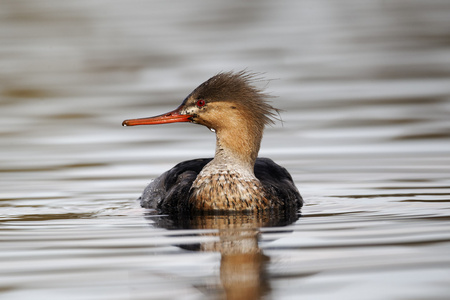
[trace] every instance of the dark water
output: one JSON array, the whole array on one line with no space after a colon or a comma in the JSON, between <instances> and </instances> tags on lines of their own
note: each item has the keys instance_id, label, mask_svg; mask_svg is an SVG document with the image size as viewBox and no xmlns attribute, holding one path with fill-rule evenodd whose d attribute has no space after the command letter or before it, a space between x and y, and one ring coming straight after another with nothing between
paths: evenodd
<instances>
[{"instance_id":1,"label":"dark water","mask_svg":"<svg viewBox=\"0 0 450 300\"><path fill-rule=\"evenodd\" d=\"M0 5L0 299L448 299L450 292L450 5L448 1L152 1L55 1L3 0ZM128 128L119 126L124 119L159 114L176 107L192 88L219 71L246 69L265 73L275 106L283 109L283 123L267 129L260 155L270 157L289 170L307 202L300 215L247 217L243 216L171 219L140 208L135 200L148 182L180 161L214 154L215 136L205 128L189 124Z\"/></svg>"}]
</instances>

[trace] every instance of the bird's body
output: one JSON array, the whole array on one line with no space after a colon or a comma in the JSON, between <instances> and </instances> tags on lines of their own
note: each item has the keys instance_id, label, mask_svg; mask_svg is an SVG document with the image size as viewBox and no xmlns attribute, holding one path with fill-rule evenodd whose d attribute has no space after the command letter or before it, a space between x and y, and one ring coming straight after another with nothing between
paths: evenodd
<instances>
[{"instance_id":1,"label":"bird's body","mask_svg":"<svg viewBox=\"0 0 450 300\"><path fill-rule=\"evenodd\" d=\"M257 158L254 169L257 180L246 182L242 180L234 180L233 184L229 184L231 177L238 178L240 177L227 174L217 174L215 180L208 177L200 177L206 186L206 197L202 197L200 201L189 201L192 197L196 197L200 188L192 188L194 182L206 164L212 161L212 158L188 160L180 163L151 182L140 197L141 205L147 208L155 208L167 211L208 210L224 211L233 210L256 210L263 205L267 208L278 209L298 209L302 204L302 200L288 171L268 158ZM256 199L260 198L261 200L252 201L244 200L250 196ZM249 205L256 205L255 208ZM253 190L253 186L258 187Z\"/></svg>"},{"instance_id":2,"label":"bird's body","mask_svg":"<svg viewBox=\"0 0 450 300\"><path fill-rule=\"evenodd\" d=\"M251 85L252 76L244 72L237 73L221 73L209 79L194 90L176 110L156 117L123 121L125 126L158 124L180 122L190 122L204 125L216 133L216 152L214 158L192 160L180 163L153 181L145 190L141 198L141 206L148 208L157 208L163 211L213 212L224 211L259 211L273 209L299 209L302 205L302 199L289 173L282 167L267 158L257 158L265 125L273 121L274 113L278 111L268 104L263 93Z\"/></svg>"}]
</instances>

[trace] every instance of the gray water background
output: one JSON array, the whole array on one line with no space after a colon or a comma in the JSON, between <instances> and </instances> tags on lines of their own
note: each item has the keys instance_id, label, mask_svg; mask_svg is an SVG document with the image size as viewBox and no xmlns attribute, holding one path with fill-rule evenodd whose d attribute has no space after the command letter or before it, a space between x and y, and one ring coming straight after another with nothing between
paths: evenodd
<instances>
[{"instance_id":1,"label":"gray water background","mask_svg":"<svg viewBox=\"0 0 450 300\"><path fill-rule=\"evenodd\" d=\"M2 0L0 6L0 299L271 299L448 299L450 290L450 1L425 1L137 1L60 1ZM175 108L194 87L219 71L246 69L264 74L270 81L258 83L275 97L272 104L282 110L283 123L267 128L260 153L289 169L306 203L299 219L286 227L246 227L239 221L236 226L210 225L173 229L164 228L135 201L148 182L180 161L214 155L215 136L204 127L186 124L121 128L121 120L159 114ZM227 261L227 244L220 250L217 240L248 234L251 252L265 255L246 273ZM185 250L191 243L204 245L201 251ZM246 295L241 286L254 286Z\"/></svg>"}]
</instances>

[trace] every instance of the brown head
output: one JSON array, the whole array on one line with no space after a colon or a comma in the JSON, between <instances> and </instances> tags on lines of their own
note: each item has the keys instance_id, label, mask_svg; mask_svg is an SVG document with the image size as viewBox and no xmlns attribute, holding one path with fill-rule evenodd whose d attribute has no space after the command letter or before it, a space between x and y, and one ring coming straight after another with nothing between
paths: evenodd
<instances>
[{"instance_id":1,"label":"brown head","mask_svg":"<svg viewBox=\"0 0 450 300\"><path fill-rule=\"evenodd\" d=\"M190 94L186 98L178 108L173 111L158 116L147 118L127 120L123 122L123 126L146 125L182 122L190 122L204 125L217 133L217 150L224 149L230 150L239 158L253 165L258 153L265 125L272 123L278 111L267 102L267 96L259 89L252 85L256 75L242 71L236 73L230 72L217 74L200 85Z\"/></svg>"}]
</instances>

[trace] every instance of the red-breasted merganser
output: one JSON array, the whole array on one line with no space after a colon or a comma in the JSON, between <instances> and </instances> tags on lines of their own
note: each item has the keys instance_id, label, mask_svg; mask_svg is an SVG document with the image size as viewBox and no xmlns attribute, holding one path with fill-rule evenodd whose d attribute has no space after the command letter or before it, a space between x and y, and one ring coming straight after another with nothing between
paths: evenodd
<instances>
[{"instance_id":1,"label":"red-breasted merganser","mask_svg":"<svg viewBox=\"0 0 450 300\"><path fill-rule=\"evenodd\" d=\"M155 117L125 120L122 126L148 125L181 122L189 122L206 126L216 134L216 149L214 158L189 160L180 163L151 182L140 198L142 207L159 209L168 212L176 211L199 212L254 211L289 209L299 209L304 202L287 170L267 158L257 158L265 125L273 123L278 110L267 102L267 96L260 90L252 85L255 75L242 71L236 73L230 72L217 74L199 86L189 94L178 108L172 111Z\"/></svg>"}]
</instances>

